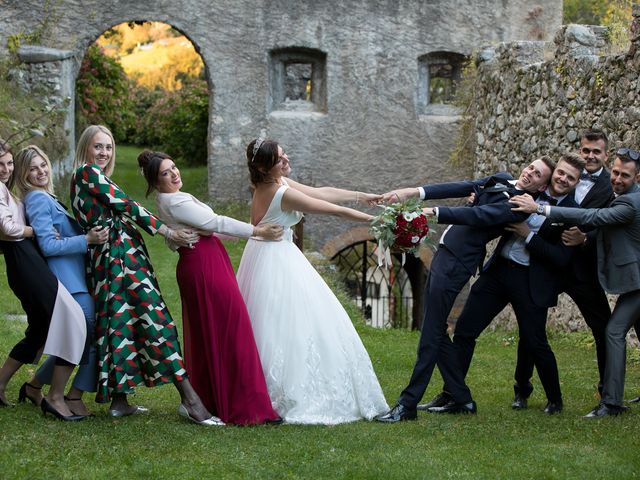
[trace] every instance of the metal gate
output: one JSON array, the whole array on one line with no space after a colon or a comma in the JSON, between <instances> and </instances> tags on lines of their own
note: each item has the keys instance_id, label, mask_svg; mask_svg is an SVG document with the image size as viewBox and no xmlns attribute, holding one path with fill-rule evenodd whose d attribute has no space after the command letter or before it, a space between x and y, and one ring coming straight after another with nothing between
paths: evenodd
<instances>
[{"instance_id":1,"label":"metal gate","mask_svg":"<svg viewBox=\"0 0 640 480\"><path fill-rule=\"evenodd\" d=\"M376 250L377 244L370 241L364 241L349 246L334 256L332 260L337 266L340 274L348 290L362 310L367 323L372 326L382 328L417 328L419 320L419 313L421 309L421 298L415 292L421 292L424 274L422 263L411 255L407 256L407 263L402 267L400 255L394 256L393 266L387 269L378 267ZM420 264L420 268L415 269L415 260ZM417 276L412 273L418 271Z\"/></svg>"}]
</instances>

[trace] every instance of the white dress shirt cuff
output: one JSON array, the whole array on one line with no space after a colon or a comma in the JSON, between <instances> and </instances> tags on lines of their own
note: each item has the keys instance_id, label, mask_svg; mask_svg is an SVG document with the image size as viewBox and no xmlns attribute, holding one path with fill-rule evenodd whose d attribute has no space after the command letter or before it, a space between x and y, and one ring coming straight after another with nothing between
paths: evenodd
<instances>
[{"instance_id":1,"label":"white dress shirt cuff","mask_svg":"<svg viewBox=\"0 0 640 480\"><path fill-rule=\"evenodd\" d=\"M426 195L425 191L423 187L417 187L419 192L419 198L422 200L424 200L426 196Z\"/></svg>"}]
</instances>

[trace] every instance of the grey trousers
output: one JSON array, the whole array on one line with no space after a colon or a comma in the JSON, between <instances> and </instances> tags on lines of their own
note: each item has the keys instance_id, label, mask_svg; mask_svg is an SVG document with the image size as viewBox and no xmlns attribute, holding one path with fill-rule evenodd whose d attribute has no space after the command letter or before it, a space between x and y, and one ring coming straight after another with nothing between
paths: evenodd
<instances>
[{"instance_id":1,"label":"grey trousers","mask_svg":"<svg viewBox=\"0 0 640 480\"><path fill-rule=\"evenodd\" d=\"M636 333L640 334L640 289L619 296L611 317L605 330L606 344L606 364L604 378L604 386L602 398L603 402L610 405L623 406L624 384L626 364L626 336L632 326L635 326Z\"/></svg>"}]
</instances>

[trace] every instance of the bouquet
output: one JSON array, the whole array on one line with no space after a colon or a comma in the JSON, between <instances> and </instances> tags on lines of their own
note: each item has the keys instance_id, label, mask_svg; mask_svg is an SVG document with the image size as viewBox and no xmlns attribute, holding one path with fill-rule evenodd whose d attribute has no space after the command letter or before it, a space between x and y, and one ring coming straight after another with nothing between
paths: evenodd
<instances>
[{"instance_id":1,"label":"bouquet","mask_svg":"<svg viewBox=\"0 0 640 480\"><path fill-rule=\"evenodd\" d=\"M370 230L373 236L378 242L378 257L380 267L384 262L388 266L391 262L390 252L403 253L402 261L403 265L406 252L416 256L420 245L428 239L430 231L428 218L422 211L421 201L417 199L411 199L406 202L390 204L382 207L384 211L372 219Z\"/></svg>"}]
</instances>

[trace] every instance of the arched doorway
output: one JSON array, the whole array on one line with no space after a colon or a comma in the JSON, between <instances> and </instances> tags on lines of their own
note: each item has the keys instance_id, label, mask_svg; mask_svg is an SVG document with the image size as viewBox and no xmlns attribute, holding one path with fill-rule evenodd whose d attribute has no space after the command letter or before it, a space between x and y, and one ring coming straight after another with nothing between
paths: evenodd
<instances>
[{"instance_id":1,"label":"arched doorway","mask_svg":"<svg viewBox=\"0 0 640 480\"><path fill-rule=\"evenodd\" d=\"M379 328L398 328L419 329L423 302L422 296L427 270L422 260L411 255L406 256L404 265L402 265L401 255L394 255L393 264L389 269L378 267L377 244L369 240L365 240L350 245L338 252L332 258L350 294L361 308L367 324Z\"/></svg>"},{"instance_id":2,"label":"arched doorway","mask_svg":"<svg viewBox=\"0 0 640 480\"><path fill-rule=\"evenodd\" d=\"M179 163L206 166L208 158L209 99L210 91L207 68L197 46L181 31L167 23L150 21L132 21L118 24L107 29L85 51L76 80L76 128L78 134L89 124L104 124L112 130L116 143L147 147L165 151Z\"/></svg>"}]
</instances>

